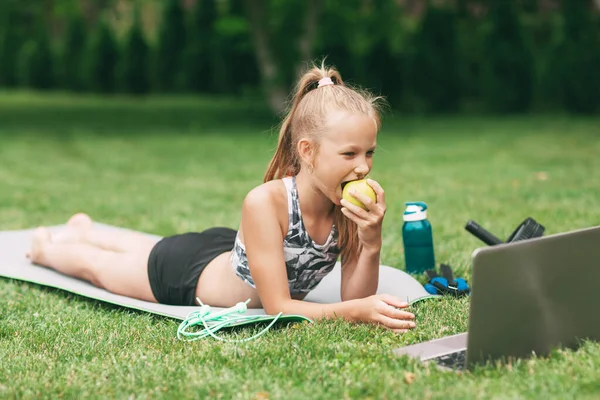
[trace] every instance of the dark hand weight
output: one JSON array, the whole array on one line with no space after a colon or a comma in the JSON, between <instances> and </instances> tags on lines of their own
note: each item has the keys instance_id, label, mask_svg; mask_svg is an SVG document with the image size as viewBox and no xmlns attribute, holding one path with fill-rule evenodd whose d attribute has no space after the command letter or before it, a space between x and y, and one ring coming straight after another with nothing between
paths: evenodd
<instances>
[{"instance_id":1,"label":"dark hand weight","mask_svg":"<svg viewBox=\"0 0 600 400\"><path fill-rule=\"evenodd\" d=\"M545 227L530 217L528 217L517 227L509 237L505 243L475 222L471 220L466 224L465 229L483 242L491 246L500 244L526 240L543 236L545 229Z\"/></svg>"}]
</instances>

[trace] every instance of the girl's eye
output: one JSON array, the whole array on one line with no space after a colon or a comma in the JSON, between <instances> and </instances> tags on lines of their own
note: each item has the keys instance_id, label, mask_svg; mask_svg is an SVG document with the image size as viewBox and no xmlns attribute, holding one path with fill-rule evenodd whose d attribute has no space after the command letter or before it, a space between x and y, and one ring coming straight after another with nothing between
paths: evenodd
<instances>
[{"instance_id":1,"label":"girl's eye","mask_svg":"<svg viewBox=\"0 0 600 400\"><path fill-rule=\"evenodd\" d=\"M344 152L346 153L342 153L342 155L350 157L353 157L357 154L354 152ZM367 157L372 157L375 152L376 151L368 151L366 154Z\"/></svg>"}]
</instances>

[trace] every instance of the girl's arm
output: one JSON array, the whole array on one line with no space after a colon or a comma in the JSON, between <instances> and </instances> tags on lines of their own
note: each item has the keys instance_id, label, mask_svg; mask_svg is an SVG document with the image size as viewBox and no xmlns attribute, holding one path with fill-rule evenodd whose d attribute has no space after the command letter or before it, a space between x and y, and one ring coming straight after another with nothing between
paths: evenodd
<instances>
[{"instance_id":1,"label":"girl's arm","mask_svg":"<svg viewBox=\"0 0 600 400\"><path fill-rule=\"evenodd\" d=\"M358 257L347 261L342 259L341 284L341 297L343 301L346 300L357 299L367 297L375 294L378 288L380 259L380 249L374 248L364 249L359 253Z\"/></svg>"},{"instance_id":2,"label":"girl's arm","mask_svg":"<svg viewBox=\"0 0 600 400\"><path fill-rule=\"evenodd\" d=\"M282 228L277 216L276 194L271 193L265 185L251 191L245 199L242 210L242 228L249 268L264 309L267 314L276 314L280 312L287 314L300 314L310 318L331 317L336 315L351 316L351 306L340 304L325 305L306 302L292 299L290 295L282 243L284 238L282 232Z\"/></svg>"},{"instance_id":3,"label":"girl's arm","mask_svg":"<svg viewBox=\"0 0 600 400\"><path fill-rule=\"evenodd\" d=\"M285 314L298 314L314 319L341 317L350 321L376 322L396 331L403 331L415 325L411 320L415 315L396 309L406 307L406 303L392 296L373 296L366 298L327 304L321 304L292 299L289 290L282 245L283 241L282 228L277 216L275 197L264 185L253 190L247 195L242 208L242 228L249 267L265 312L272 315L281 312Z\"/></svg>"}]
</instances>

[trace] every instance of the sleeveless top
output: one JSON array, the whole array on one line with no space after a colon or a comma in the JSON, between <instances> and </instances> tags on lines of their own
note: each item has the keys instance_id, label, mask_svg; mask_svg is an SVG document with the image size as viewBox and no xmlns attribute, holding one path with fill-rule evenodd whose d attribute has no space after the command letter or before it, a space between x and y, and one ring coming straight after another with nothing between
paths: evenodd
<instances>
[{"instance_id":1,"label":"sleeveless top","mask_svg":"<svg viewBox=\"0 0 600 400\"><path fill-rule=\"evenodd\" d=\"M335 225L333 225L329 236L323 245L316 244L309 236L303 224L300 208L295 176L293 177L286 177L282 179L286 187L288 203L288 231L283 241L284 258L286 267L290 294L296 294L307 293L315 287L334 267L340 252L337 244L338 234ZM236 274L254 289L256 287L250 273L244 244L239 240L239 231L236 236L234 247L231 253L231 262Z\"/></svg>"}]
</instances>

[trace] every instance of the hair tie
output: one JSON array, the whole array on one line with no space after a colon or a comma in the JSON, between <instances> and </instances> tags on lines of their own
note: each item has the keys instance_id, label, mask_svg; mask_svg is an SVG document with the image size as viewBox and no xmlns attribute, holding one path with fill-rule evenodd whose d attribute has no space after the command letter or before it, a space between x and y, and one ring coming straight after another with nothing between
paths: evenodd
<instances>
[{"instance_id":1,"label":"hair tie","mask_svg":"<svg viewBox=\"0 0 600 400\"><path fill-rule=\"evenodd\" d=\"M317 88L328 85L333 85L334 83L330 77L323 77L325 78L321 78L318 82L318 84Z\"/></svg>"}]
</instances>

